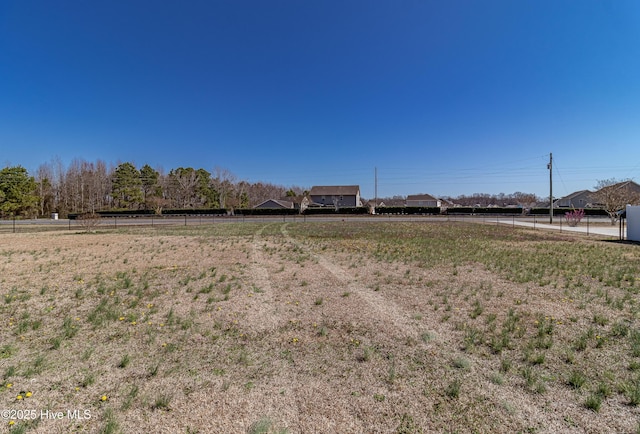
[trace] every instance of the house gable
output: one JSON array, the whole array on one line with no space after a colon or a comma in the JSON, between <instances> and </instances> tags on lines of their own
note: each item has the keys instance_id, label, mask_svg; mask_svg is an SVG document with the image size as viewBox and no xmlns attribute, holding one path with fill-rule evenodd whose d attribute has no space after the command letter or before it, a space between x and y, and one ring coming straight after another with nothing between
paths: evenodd
<instances>
[{"instance_id":1,"label":"house gable","mask_svg":"<svg viewBox=\"0 0 640 434\"><path fill-rule=\"evenodd\" d=\"M269 199L259 204L254 207L256 209L294 209L294 203L289 201L283 200L273 199Z\"/></svg>"},{"instance_id":2,"label":"house gable","mask_svg":"<svg viewBox=\"0 0 640 434\"><path fill-rule=\"evenodd\" d=\"M431 195L427 194L418 194L416 195L408 195L406 201L406 206L409 207L441 207L441 201Z\"/></svg>"},{"instance_id":3,"label":"house gable","mask_svg":"<svg viewBox=\"0 0 640 434\"><path fill-rule=\"evenodd\" d=\"M349 186L313 186L309 193L310 200L315 204L322 205L320 206L357 207L362 206L360 199L360 190L358 185L353 185Z\"/></svg>"}]
</instances>

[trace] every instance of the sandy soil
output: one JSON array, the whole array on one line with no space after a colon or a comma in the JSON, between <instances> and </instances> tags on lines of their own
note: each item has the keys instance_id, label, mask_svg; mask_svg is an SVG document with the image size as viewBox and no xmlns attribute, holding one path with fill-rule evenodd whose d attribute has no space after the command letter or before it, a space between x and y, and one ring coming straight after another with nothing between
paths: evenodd
<instances>
[{"instance_id":1,"label":"sandy soil","mask_svg":"<svg viewBox=\"0 0 640 434\"><path fill-rule=\"evenodd\" d=\"M91 419L16 421L30 432L225 433L264 432L317 433L469 432L635 432L640 414L616 388L617 378L610 380L614 391L597 413L582 405L595 383L578 390L566 385L566 352L559 343L570 342L595 312L615 319L616 311L599 305L580 309L563 289L531 283L519 284L474 263L426 268L406 257L392 262L375 259L362 239L334 241L307 238L294 233L289 224L258 224L238 230L233 225L214 231L135 230L93 234L68 233L10 234L0 236L0 386L0 409L68 411L72 409L89 410ZM555 341L543 365L522 363L521 347L494 354L483 341L474 342L474 330L488 341L492 325L507 323L510 308L518 315L522 339L534 336L539 320L553 322ZM605 349L588 362L604 374L626 369L626 361ZM528 385L521 370L528 368L535 381ZM573 355L579 359L597 351L590 349ZM2 420L2 430L8 430L8 420ZM514 366L504 370L505 359ZM478 304L483 312L473 317ZM612 296L624 293L611 288Z\"/></svg>"}]
</instances>

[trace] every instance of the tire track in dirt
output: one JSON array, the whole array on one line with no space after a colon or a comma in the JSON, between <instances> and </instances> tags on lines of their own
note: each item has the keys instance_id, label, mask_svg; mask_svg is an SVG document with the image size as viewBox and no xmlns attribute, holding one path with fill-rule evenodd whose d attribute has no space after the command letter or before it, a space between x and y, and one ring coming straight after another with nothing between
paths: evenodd
<instances>
[{"instance_id":1,"label":"tire track in dirt","mask_svg":"<svg viewBox=\"0 0 640 434\"><path fill-rule=\"evenodd\" d=\"M267 241L262 236L263 232L270 225L265 225L255 232L251 243L250 264L250 274L255 287L260 291L255 293L249 303L248 320L251 325L251 329L264 336L263 341L268 349L271 345L277 348L281 345L277 341L279 334L278 330L287 319L283 317L284 313L279 310L274 287L267 265L273 260L265 256L263 247ZM244 401L245 406L254 407L248 414L276 414L295 426L295 422L300 418L300 398L298 374L287 362L279 361L271 367L277 374L268 379L265 383L266 393L272 398L267 400L259 399L257 405L249 401ZM272 394L276 391L280 391L275 399ZM248 418L247 423L257 422ZM286 396L280 392L287 390ZM275 335L276 341L272 340Z\"/></svg>"},{"instance_id":2,"label":"tire track in dirt","mask_svg":"<svg viewBox=\"0 0 640 434\"><path fill-rule=\"evenodd\" d=\"M287 230L287 224L281 226L281 231L286 240L309 253L318 263L322 267L329 272L339 281L347 287L348 291L362 300L376 318L393 326L394 334L401 338L414 337L418 337L419 331L415 323L411 321L410 316L405 310L392 301L358 283L351 275L342 268L332 262L324 255L315 253L291 237Z\"/></svg>"},{"instance_id":3,"label":"tire track in dirt","mask_svg":"<svg viewBox=\"0 0 640 434\"><path fill-rule=\"evenodd\" d=\"M273 290L269 273L264 264L266 263L262 248L264 241L262 234L264 230L267 226L262 226L254 235L251 245L250 262L250 272L251 278L254 283L254 294L250 294L253 299L249 304L249 309L247 314L250 318L250 323L255 325L255 328L260 332L267 332L276 330L278 326L278 318L279 314L275 306Z\"/></svg>"}]
</instances>

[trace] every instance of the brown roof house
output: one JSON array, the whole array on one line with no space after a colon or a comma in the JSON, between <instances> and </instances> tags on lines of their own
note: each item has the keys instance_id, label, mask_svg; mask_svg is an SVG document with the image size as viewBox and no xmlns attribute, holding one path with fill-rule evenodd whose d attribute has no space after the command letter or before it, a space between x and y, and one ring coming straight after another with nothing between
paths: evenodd
<instances>
[{"instance_id":1,"label":"brown roof house","mask_svg":"<svg viewBox=\"0 0 640 434\"><path fill-rule=\"evenodd\" d=\"M313 204L321 206L332 206L337 208L344 207L358 207L362 206L360 195L360 190L358 185L352 185L350 186L313 186L309 193L309 197L312 203Z\"/></svg>"},{"instance_id":2,"label":"brown roof house","mask_svg":"<svg viewBox=\"0 0 640 434\"><path fill-rule=\"evenodd\" d=\"M417 195L408 195L406 201L406 207L440 207L442 202L438 199L428 194L419 194Z\"/></svg>"}]
</instances>

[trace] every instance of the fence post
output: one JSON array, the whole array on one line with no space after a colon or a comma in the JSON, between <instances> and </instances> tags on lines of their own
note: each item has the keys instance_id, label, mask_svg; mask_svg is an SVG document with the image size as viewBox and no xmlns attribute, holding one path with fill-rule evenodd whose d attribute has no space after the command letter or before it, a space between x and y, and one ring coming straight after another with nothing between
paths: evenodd
<instances>
[{"instance_id":1,"label":"fence post","mask_svg":"<svg viewBox=\"0 0 640 434\"><path fill-rule=\"evenodd\" d=\"M184 218L184 225L187 226L187 216L185 213Z\"/></svg>"},{"instance_id":2,"label":"fence post","mask_svg":"<svg viewBox=\"0 0 640 434\"><path fill-rule=\"evenodd\" d=\"M16 231L16 218L14 214L13 219L13 233L17 232Z\"/></svg>"},{"instance_id":3,"label":"fence post","mask_svg":"<svg viewBox=\"0 0 640 434\"><path fill-rule=\"evenodd\" d=\"M589 235L589 215L587 215L587 235Z\"/></svg>"}]
</instances>

